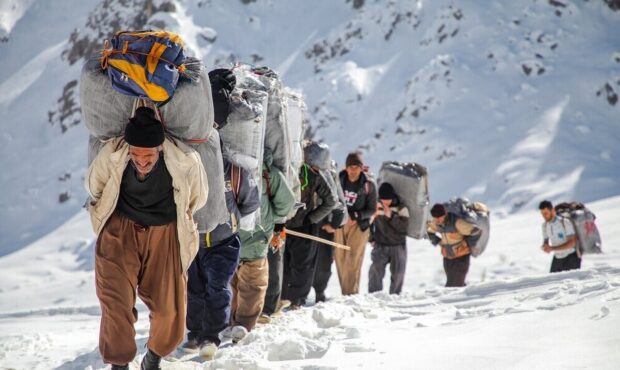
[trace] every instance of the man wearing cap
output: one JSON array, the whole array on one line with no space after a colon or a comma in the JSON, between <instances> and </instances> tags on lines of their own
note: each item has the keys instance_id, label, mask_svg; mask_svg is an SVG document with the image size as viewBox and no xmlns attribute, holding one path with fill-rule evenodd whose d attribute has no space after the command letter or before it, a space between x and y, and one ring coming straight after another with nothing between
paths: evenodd
<instances>
[{"instance_id":1,"label":"man wearing cap","mask_svg":"<svg viewBox=\"0 0 620 370\"><path fill-rule=\"evenodd\" d=\"M139 107L125 128L124 138L113 139L104 146L87 171L85 186L91 197L88 207L93 228L97 236L95 261L96 289L102 312L99 342L99 349L104 362L112 364L112 369L128 369L128 363L134 359L136 352L134 324L138 313L135 308L136 292L149 309L150 327L147 353L142 360L141 369L159 369L160 358L173 351L183 338L186 303L186 272L198 249L198 233L192 215L207 202L207 187L206 173L196 152L182 143L166 138L162 125L151 108Z\"/></svg>"},{"instance_id":2,"label":"man wearing cap","mask_svg":"<svg viewBox=\"0 0 620 370\"><path fill-rule=\"evenodd\" d=\"M371 228L371 243L373 247L371 255L372 263L369 270L369 293L383 290L383 281L386 265L390 263L390 273L391 271L389 294L400 294L403 286L407 260L406 239L409 216L408 208L402 205L391 184L382 182L378 192L380 201L374 222Z\"/></svg>"},{"instance_id":3,"label":"man wearing cap","mask_svg":"<svg viewBox=\"0 0 620 370\"><path fill-rule=\"evenodd\" d=\"M335 250L335 259L342 295L359 294L359 288L361 269L365 248L368 241L370 224L377 207L377 191L375 182L364 171L364 166L361 153L352 151L345 160L346 169L340 172L340 182L343 190L349 218L346 225L335 232L335 242L351 247L349 251L341 249Z\"/></svg>"},{"instance_id":4,"label":"man wearing cap","mask_svg":"<svg viewBox=\"0 0 620 370\"><path fill-rule=\"evenodd\" d=\"M475 248L482 231L474 225L460 218L456 215L447 211L444 205L438 203L433 206L431 210L432 219L429 223L427 228L429 239L433 245L440 244L443 257L444 270L447 278L445 287L461 287L465 286L465 281L470 263L470 254L472 249Z\"/></svg>"}]
</instances>

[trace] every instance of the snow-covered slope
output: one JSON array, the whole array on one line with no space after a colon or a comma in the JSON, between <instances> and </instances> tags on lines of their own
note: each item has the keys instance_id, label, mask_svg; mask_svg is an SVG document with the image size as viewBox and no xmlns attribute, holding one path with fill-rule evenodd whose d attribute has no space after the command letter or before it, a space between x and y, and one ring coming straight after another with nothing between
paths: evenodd
<instances>
[{"instance_id":1,"label":"snow-covered slope","mask_svg":"<svg viewBox=\"0 0 620 370\"><path fill-rule=\"evenodd\" d=\"M616 369L620 359L620 289L620 212L620 196L592 203L603 240L604 254L584 258L582 270L549 275L550 256L540 250L540 214L531 211L494 221L490 243L484 255L473 260L466 288L443 288L444 278L439 251L424 241L409 241L407 273L403 296L394 296L380 293L341 297L335 270L328 288L328 302L283 314L270 325L260 326L238 345L225 344L212 362L179 353L163 362L163 368L172 370L193 369L452 369ZM17 252L0 259L0 369L105 369L97 349L100 312L96 297L92 267L93 239L85 212L80 212L54 232ZM139 350L133 368L137 370L148 334L148 312L140 302L136 338ZM367 249L362 276L362 292L366 291L370 257Z\"/></svg>"},{"instance_id":2,"label":"snow-covered slope","mask_svg":"<svg viewBox=\"0 0 620 370\"><path fill-rule=\"evenodd\" d=\"M618 194L620 186L620 101L620 43L620 12L616 1L540 0L467 2L408 0L394 1L324 0L308 1L108 0L3 1L0 5L0 170L0 255L7 255L57 228L79 209L85 198L81 183L85 169L87 132L82 124L77 93L80 67L84 58L101 48L103 39L119 28L165 27L181 33L192 53L202 58L209 67L227 66L236 61L268 65L279 71L288 85L303 90L307 98L312 136L333 146L335 159L342 163L347 152L360 147L375 173L383 160L417 161L429 167L432 200L441 201L455 195L466 195L489 203L498 215L532 208L539 199L590 201Z\"/></svg>"}]
</instances>

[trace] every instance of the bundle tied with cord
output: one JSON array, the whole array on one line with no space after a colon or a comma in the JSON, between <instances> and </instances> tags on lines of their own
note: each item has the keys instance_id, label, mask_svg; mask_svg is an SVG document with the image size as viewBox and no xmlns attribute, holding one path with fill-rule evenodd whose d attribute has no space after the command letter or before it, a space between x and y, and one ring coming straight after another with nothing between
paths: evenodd
<instances>
[{"instance_id":1,"label":"bundle tied with cord","mask_svg":"<svg viewBox=\"0 0 620 370\"><path fill-rule=\"evenodd\" d=\"M198 59L185 56L182 41L178 35L163 31L141 31L137 32L119 32L108 42L100 57L89 59L83 67L80 79L80 102L84 122L90 133L89 146L89 165L107 140L122 136L126 125L138 106L146 106L153 109L164 126L166 134L194 147L200 155L206 171L209 190L207 204L196 214L200 231L210 231L219 224L227 221L228 217L224 194L225 193L219 137L213 129L213 103L209 79L204 66ZM197 217L201 212L205 213L204 217ZM206 209L210 212L206 218Z\"/></svg>"}]
</instances>

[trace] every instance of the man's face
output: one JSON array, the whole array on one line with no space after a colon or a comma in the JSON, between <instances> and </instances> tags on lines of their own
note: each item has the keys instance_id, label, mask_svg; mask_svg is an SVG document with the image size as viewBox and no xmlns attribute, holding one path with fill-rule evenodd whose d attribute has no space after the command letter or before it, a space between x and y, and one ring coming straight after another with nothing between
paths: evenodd
<instances>
[{"instance_id":1,"label":"man's face","mask_svg":"<svg viewBox=\"0 0 620 370\"><path fill-rule=\"evenodd\" d=\"M350 165L352 166L347 166L345 170L346 170L348 177L349 181L357 181L359 178L362 171L362 170L361 166L355 165Z\"/></svg>"},{"instance_id":2,"label":"man's face","mask_svg":"<svg viewBox=\"0 0 620 370\"><path fill-rule=\"evenodd\" d=\"M444 216L436 217L435 216L434 220L437 225L443 225L444 221L445 221L446 215L442 215Z\"/></svg>"},{"instance_id":3,"label":"man's face","mask_svg":"<svg viewBox=\"0 0 620 370\"><path fill-rule=\"evenodd\" d=\"M545 221L550 222L555 216L555 210L553 209L544 208L540 210L542 216Z\"/></svg>"},{"instance_id":4,"label":"man's face","mask_svg":"<svg viewBox=\"0 0 620 370\"><path fill-rule=\"evenodd\" d=\"M160 148L143 148L134 146L130 146L129 152L131 160L140 174L146 175L152 171L159 158Z\"/></svg>"},{"instance_id":5,"label":"man's face","mask_svg":"<svg viewBox=\"0 0 620 370\"><path fill-rule=\"evenodd\" d=\"M384 208L385 210L385 208L389 208L390 207L392 203L392 199L380 199L381 202Z\"/></svg>"}]
</instances>

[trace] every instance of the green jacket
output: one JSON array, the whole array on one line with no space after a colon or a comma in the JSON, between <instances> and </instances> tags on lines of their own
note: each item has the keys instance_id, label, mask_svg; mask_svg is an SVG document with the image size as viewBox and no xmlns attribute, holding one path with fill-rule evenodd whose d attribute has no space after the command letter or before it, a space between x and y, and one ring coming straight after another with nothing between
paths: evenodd
<instances>
[{"instance_id":1,"label":"green jacket","mask_svg":"<svg viewBox=\"0 0 620 370\"><path fill-rule=\"evenodd\" d=\"M295 199L294 194L290 187L287 183L284 174L278 169L272 165L272 157L266 151L264 155L265 159L263 166L262 192L260 202L260 225L255 228L253 232L242 230L239 233L241 240L240 260L250 261L265 258L273 235L273 231L276 220L284 220L295 204Z\"/></svg>"}]
</instances>

